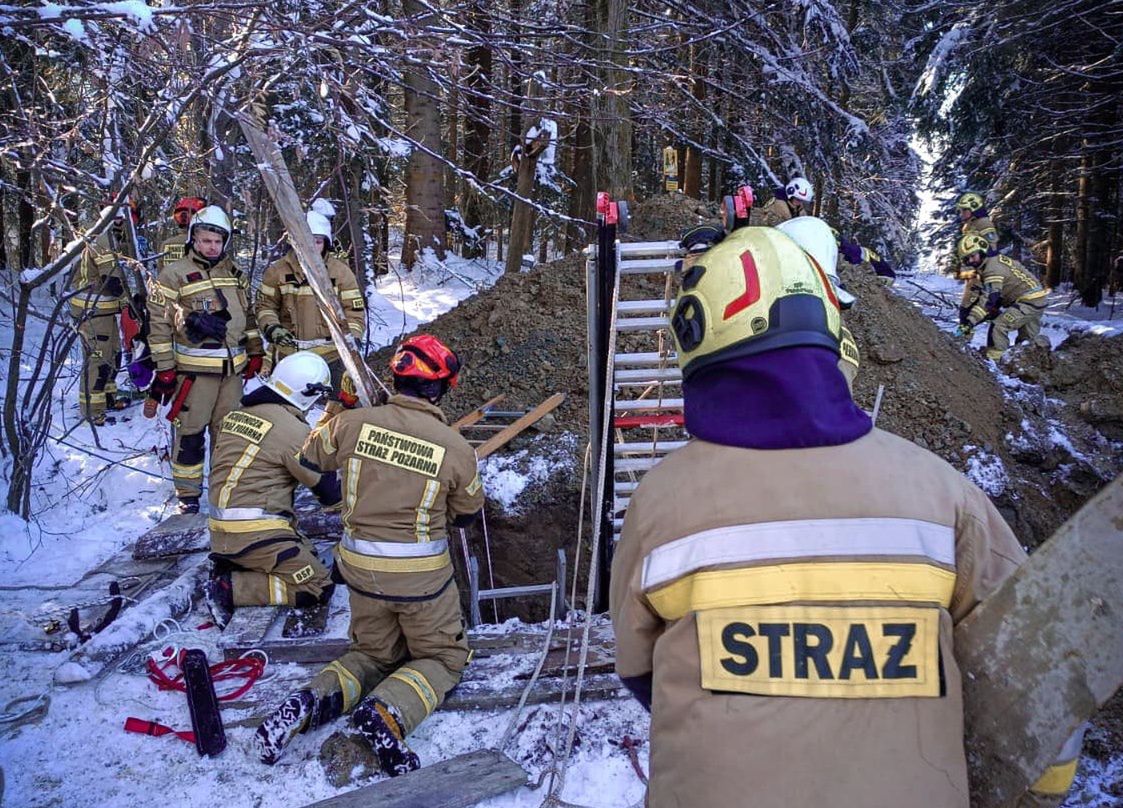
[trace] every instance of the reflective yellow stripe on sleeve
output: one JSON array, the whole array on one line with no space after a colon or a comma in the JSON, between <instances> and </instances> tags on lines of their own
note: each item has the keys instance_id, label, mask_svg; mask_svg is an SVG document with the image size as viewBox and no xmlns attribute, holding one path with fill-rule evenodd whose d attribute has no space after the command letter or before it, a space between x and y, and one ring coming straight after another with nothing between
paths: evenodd
<instances>
[{"instance_id":1,"label":"reflective yellow stripe on sleeve","mask_svg":"<svg viewBox=\"0 0 1123 808\"><path fill-rule=\"evenodd\" d=\"M430 479L426 481L422 496L415 515L415 536L418 543L425 543L431 540L430 530L431 516L431 509L439 493L441 486L439 481Z\"/></svg>"}]
</instances>

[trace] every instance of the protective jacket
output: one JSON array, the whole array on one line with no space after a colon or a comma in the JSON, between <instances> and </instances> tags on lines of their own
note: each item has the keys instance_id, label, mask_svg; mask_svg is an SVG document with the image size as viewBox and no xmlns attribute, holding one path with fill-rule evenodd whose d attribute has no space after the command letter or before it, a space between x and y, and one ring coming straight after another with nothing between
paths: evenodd
<instances>
[{"instance_id":1,"label":"protective jacket","mask_svg":"<svg viewBox=\"0 0 1123 808\"><path fill-rule=\"evenodd\" d=\"M159 260L159 270L183 258L186 253L186 247L187 231L182 231L171 236L162 243L160 251L162 256Z\"/></svg>"},{"instance_id":2,"label":"protective jacket","mask_svg":"<svg viewBox=\"0 0 1123 808\"><path fill-rule=\"evenodd\" d=\"M312 350L330 362L339 356L312 290L294 253L290 252L266 268L255 304L258 325L263 333L268 333L271 326L279 325L293 333L297 340L296 347L278 346L279 356L286 356L298 350ZM365 333L365 302L352 271L341 261L330 255L325 260L333 290L339 299L352 334L358 338Z\"/></svg>"},{"instance_id":3,"label":"protective jacket","mask_svg":"<svg viewBox=\"0 0 1123 808\"><path fill-rule=\"evenodd\" d=\"M752 225L775 226L791 219L800 214L793 213L792 209L787 201L778 197L774 198L754 211L759 210L759 215L753 218Z\"/></svg>"},{"instance_id":4,"label":"protective jacket","mask_svg":"<svg viewBox=\"0 0 1123 808\"><path fill-rule=\"evenodd\" d=\"M94 241L83 250L77 268L72 276L70 288L77 291L69 300L71 315L77 319L117 315L128 303L128 288L124 274L119 264L110 234L106 231L101 233ZM121 292L115 295L106 287L113 285L113 277L120 283Z\"/></svg>"},{"instance_id":5,"label":"protective jacket","mask_svg":"<svg viewBox=\"0 0 1123 808\"><path fill-rule=\"evenodd\" d=\"M341 470L344 536L336 550L337 568L353 591L372 597L423 599L439 595L453 578L447 535L448 522L459 515L473 515L483 507L484 496L474 450L447 422L440 408L418 398L394 394L384 406L345 411L315 429L301 453L300 462L316 470Z\"/></svg>"},{"instance_id":6,"label":"protective jacket","mask_svg":"<svg viewBox=\"0 0 1123 808\"><path fill-rule=\"evenodd\" d=\"M966 235L973 232L977 233L985 238L991 246L991 250L996 250L998 246L998 234L997 230L989 216L981 216L969 220L962 225L961 230L961 235Z\"/></svg>"},{"instance_id":7,"label":"protective jacket","mask_svg":"<svg viewBox=\"0 0 1123 808\"><path fill-rule=\"evenodd\" d=\"M649 806L746 805L762 808L823 805L870 808L895 808L920 802L933 808L967 808L969 795L964 747L961 675L954 656L953 626L1015 569L1025 553L986 496L941 459L896 436L875 429L842 445L761 451L694 440L649 471L630 502L612 570L611 609L617 636L617 670L626 682L648 682L652 710ZM844 480L847 485L807 485L813 480Z\"/></svg>"},{"instance_id":8,"label":"protective jacket","mask_svg":"<svg viewBox=\"0 0 1123 808\"><path fill-rule=\"evenodd\" d=\"M1027 303L1037 307L1044 306L1047 293L1035 277L1019 262L1005 255L988 257L978 271L978 284L982 286L981 293L977 295L966 317L967 324L975 326L1001 309L1008 308L1019 303ZM969 288L973 281L968 281Z\"/></svg>"},{"instance_id":9,"label":"protective jacket","mask_svg":"<svg viewBox=\"0 0 1123 808\"><path fill-rule=\"evenodd\" d=\"M247 279L227 255L213 266L189 248L185 257L165 267L149 290L150 348L158 371L174 368L183 373L195 373L229 375L242 372L248 357L263 355L261 338L249 301ZM225 338L192 339L187 327L191 314L217 318L225 322Z\"/></svg>"}]
</instances>

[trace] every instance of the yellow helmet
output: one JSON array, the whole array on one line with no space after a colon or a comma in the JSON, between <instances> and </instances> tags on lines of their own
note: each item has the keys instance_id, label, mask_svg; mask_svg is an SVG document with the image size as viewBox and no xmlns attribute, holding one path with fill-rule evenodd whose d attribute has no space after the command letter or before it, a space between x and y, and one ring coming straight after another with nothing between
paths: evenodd
<instances>
[{"instance_id":1,"label":"yellow helmet","mask_svg":"<svg viewBox=\"0 0 1123 808\"><path fill-rule=\"evenodd\" d=\"M990 248L990 244L986 238L975 232L971 232L961 237L957 246L957 254L961 262L976 252L981 252L985 258Z\"/></svg>"},{"instance_id":2,"label":"yellow helmet","mask_svg":"<svg viewBox=\"0 0 1123 808\"><path fill-rule=\"evenodd\" d=\"M969 191L960 195L956 202L955 207L958 209L965 209L974 212L983 208L985 204L984 198L976 192Z\"/></svg>"},{"instance_id":3,"label":"yellow helmet","mask_svg":"<svg viewBox=\"0 0 1123 808\"><path fill-rule=\"evenodd\" d=\"M839 354L841 320L838 300L827 277L792 239L775 228L742 227L700 257L700 261L684 273L670 323L684 380L713 363L791 346L821 346Z\"/></svg>"}]
</instances>

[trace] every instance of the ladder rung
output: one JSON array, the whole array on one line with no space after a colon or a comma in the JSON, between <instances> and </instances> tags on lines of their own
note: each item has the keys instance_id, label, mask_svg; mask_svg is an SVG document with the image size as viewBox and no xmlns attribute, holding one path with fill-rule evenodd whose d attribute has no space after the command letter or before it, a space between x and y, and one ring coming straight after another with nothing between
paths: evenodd
<instances>
[{"instance_id":1,"label":"ladder rung","mask_svg":"<svg viewBox=\"0 0 1123 808\"><path fill-rule=\"evenodd\" d=\"M614 402L614 411L681 411L683 407L683 398L665 398L661 401L654 399L618 400Z\"/></svg>"},{"instance_id":2,"label":"ladder rung","mask_svg":"<svg viewBox=\"0 0 1123 808\"><path fill-rule=\"evenodd\" d=\"M630 256L660 254L680 256L684 253L678 241L657 241L655 242L622 242L617 245L621 258Z\"/></svg>"},{"instance_id":3,"label":"ladder rung","mask_svg":"<svg viewBox=\"0 0 1123 808\"><path fill-rule=\"evenodd\" d=\"M614 494L620 494L625 493L630 494L635 491L639 483L627 481L616 481L614 484Z\"/></svg>"},{"instance_id":4,"label":"ladder rung","mask_svg":"<svg viewBox=\"0 0 1123 808\"><path fill-rule=\"evenodd\" d=\"M648 471L661 461L663 457L640 457L636 458L616 458L613 463L613 469L615 473L629 473L641 471Z\"/></svg>"},{"instance_id":5,"label":"ladder rung","mask_svg":"<svg viewBox=\"0 0 1123 808\"><path fill-rule=\"evenodd\" d=\"M618 533L622 530L624 519L620 518L618 519L613 519L612 522L614 533Z\"/></svg>"},{"instance_id":6,"label":"ladder rung","mask_svg":"<svg viewBox=\"0 0 1123 808\"><path fill-rule=\"evenodd\" d=\"M613 417L613 427L617 429L654 428L684 427L684 415L680 412L672 412L670 413L662 413L642 414L625 416L617 415Z\"/></svg>"},{"instance_id":7,"label":"ladder rung","mask_svg":"<svg viewBox=\"0 0 1123 808\"><path fill-rule=\"evenodd\" d=\"M642 352L640 353L619 353L614 355L614 363L615 367L632 365L637 366L649 366L664 363L671 366L677 362L677 354L673 352L662 354L658 352Z\"/></svg>"},{"instance_id":8,"label":"ladder rung","mask_svg":"<svg viewBox=\"0 0 1123 808\"><path fill-rule=\"evenodd\" d=\"M673 365L665 368L636 368L616 370L614 374L614 383L618 385L626 384L631 385L660 382L669 383L681 383L681 369Z\"/></svg>"},{"instance_id":9,"label":"ladder rung","mask_svg":"<svg viewBox=\"0 0 1123 808\"><path fill-rule=\"evenodd\" d=\"M642 317L618 319L616 322L616 329L618 333L626 332L645 331L655 331L669 327L669 321L667 317L662 317Z\"/></svg>"},{"instance_id":10,"label":"ladder rung","mask_svg":"<svg viewBox=\"0 0 1123 808\"><path fill-rule=\"evenodd\" d=\"M661 273L674 273L680 260L676 258L658 258L654 259L621 260L618 264L617 270L620 275L648 274Z\"/></svg>"},{"instance_id":11,"label":"ladder rung","mask_svg":"<svg viewBox=\"0 0 1123 808\"><path fill-rule=\"evenodd\" d=\"M650 455L665 455L686 445L689 441L662 441L658 442L629 442L614 444L614 455L619 457L628 453Z\"/></svg>"},{"instance_id":12,"label":"ladder rung","mask_svg":"<svg viewBox=\"0 0 1123 808\"><path fill-rule=\"evenodd\" d=\"M477 596L479 600L492 600L541 594L548 594L553 592L554 584L514 586L493 589L479 590Z\"/></svg>"},{"instance_id":13,"label":"ladder rung","mask_svg":"<svg viewBox=\"0 0 1123 808\"><path fill-rule=\"evenodd\" d=\"M630 300L617 302L617 313L637 314L646 313L662 313L667 311L670 305L668 301L660 299L655 300Z\"/></svg>"}]
</instances>

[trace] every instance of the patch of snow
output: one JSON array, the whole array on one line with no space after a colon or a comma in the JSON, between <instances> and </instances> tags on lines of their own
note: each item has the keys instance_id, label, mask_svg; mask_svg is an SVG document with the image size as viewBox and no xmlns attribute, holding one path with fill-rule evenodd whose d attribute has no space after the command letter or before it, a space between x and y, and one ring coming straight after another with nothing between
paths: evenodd
<instances>
[{"instance_id":1,"label":"patch of snow","mask_svg":"<svg viewBox=\"0 0 1123 808\"><path fill-rule=\"evenodd\" d=\"M515 515L523 513L524 509L518 501L526 487L544 482L559 472L570 472L573 468L572 459L578 437L571 433L565 433L559 438L549 435L539 435L533 441L531 447L517 452L491 456L482 461L480 473L488 500L499 504L504 513Z\"/></svg>"},{"instance_id":2,"label":"patch of snow","mask_svg":"<svg viewBox=\"0 0 1123 808\"><path fill-rule=\"evenodd\" d=\"M991 497L997 497L1004 492L1008 483L1008 475L1001 458L979 447L970 445L963 447L966 451L971 452L966 461L966 476Z\"/></svg>"}]
</instances>

